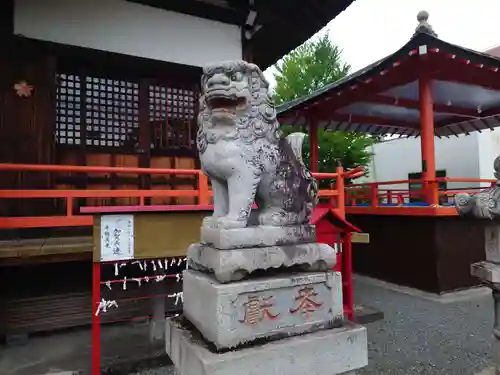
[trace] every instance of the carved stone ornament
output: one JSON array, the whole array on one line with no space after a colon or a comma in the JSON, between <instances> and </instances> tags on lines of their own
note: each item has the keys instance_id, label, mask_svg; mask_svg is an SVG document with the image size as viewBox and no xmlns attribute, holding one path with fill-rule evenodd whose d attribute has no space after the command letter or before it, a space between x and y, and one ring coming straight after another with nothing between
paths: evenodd
<instances>
[{"instance_id":1,"label":"carved stone ornament","mask_svg":"<svg viewBox=\"0 0 500 375\"><path fill-rule=\"evenodd\" d=\"M272 226L297 225L307 223L317 198L318 186L315 180L305 166L302 159L302 144L305 134L301 133L293 133L285 138L281 137L274 104L268 90L269 85L258 66L240 60L218 63L204 68L202 79L202 92L198 122L197 142L202 170L208 175L211 181L214 197L214 211L212 216L205 219L203 225L207 227L226 229L243 228L250 223ZM251 215L251 208L255 201L260 209Z\"/></svg>"},{"instance_id":2,"label":"carved stone ornament","mask_svg":"<svg viewBox=\"0 0 500 375\"><path fill-rule=\"evenodd\" d=\"M33 85L29 85L26 81L20 81L14 85L14 89L16 92L17 96L22 97L31 97L34 87Z\"/></svg>"},{"instance_id":3,"label":"carved stone ornament","mask_svg":"<svg viewBox=\"0 0 500 375\"><path fill-rule=\"evenodd\" d=\"M429 17L429 13L427 11L423 10L417 14L417 19L419 23L415 30L415 34L414 35L421 33L426 33L433 36L437 37L437 35L430 24L428 22Z\"/></svg>"},{"instance_id":4,"label":"carved stone ornament","mask_svg":"<svg viewBox=\"0 0 500 375\"><path fill-rule=\"evenodd\" d=\"M462 216L467 216L484 219L500 219L500 156L494 160L494 169L495 171L494 175L497 180L495 185L476 194L472 195L465 193L455 195L455 202L458 213Z\"/></svg>"}]
</instances>

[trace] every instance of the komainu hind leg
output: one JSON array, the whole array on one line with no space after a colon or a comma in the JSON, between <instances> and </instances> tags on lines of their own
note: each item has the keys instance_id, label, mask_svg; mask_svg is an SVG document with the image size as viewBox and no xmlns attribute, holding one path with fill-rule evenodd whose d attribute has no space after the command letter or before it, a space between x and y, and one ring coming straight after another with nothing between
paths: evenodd
<instances>
[{"instance_id":1,"label":"komainu hind leg","mask_svg":"<svg viewBox=\"0 0 500 375\"><path fill-rule=\"evenodd\" d=\"M299 219L298 214L293 212L289 212L281 208L277 207L269 207L262 210L259 215L259 224L262 225L275 226L279 226L294 225L298 223Z\"/></svg>"}]
</instances>

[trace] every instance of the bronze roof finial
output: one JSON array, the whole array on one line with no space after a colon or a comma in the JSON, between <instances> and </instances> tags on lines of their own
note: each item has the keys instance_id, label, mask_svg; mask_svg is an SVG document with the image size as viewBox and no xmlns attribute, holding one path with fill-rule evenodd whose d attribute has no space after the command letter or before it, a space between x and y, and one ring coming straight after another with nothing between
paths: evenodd
<instances>
[{"instance_id":1,"label":"bronze roof finial","mask_svg":"<svg viewBox=\"0 0 500 375\"><path fill-rule=\"evenodd\" d=\"M419 33L426 33L431 35L437 37L437 35L434 31L432 27L428 22L429 14L427 11L423 10L417 14L417 19L419 23L415 31L415 35Z\"/></svg>"}]
</instances>

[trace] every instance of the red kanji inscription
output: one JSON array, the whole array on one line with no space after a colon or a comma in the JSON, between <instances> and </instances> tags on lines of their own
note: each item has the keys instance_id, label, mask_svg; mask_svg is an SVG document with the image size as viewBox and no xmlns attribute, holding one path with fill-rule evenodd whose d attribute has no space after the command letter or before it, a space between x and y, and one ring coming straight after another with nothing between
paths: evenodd
<instances>
[{"instance_id":1,"label":"red kanji inscription","mask_svg":"<svg viewBox=\"0 0 500 375\"><path fill-rule=\"evenodd\" d=\"M317 302L314 299L318 294L315 292L313 287L305 287L299 290L299 294L294 300L298 302L298 306L294 309L289 310L291 314L295 314L299 312L304 315L305 315L306 319L309 319L310 313L315 311L324 304L323 303Z\"/></svg>"},{"instance_id":2,"label":"red kanji inscription","mask_svg":"<svg viewBox=\"0 0 500 375\"><path fill-rule=\"evenodd\" d=\"M268 297L261 297L257 295L249 295L247 301L243 305L245 308L245 312L244 319L239 321L250 325L254 325L265 319L274 320L278 318L280 314L274 314L270 311L273 307L273 303L271 302L272 296Z\"/></svg>"}]
</instances>

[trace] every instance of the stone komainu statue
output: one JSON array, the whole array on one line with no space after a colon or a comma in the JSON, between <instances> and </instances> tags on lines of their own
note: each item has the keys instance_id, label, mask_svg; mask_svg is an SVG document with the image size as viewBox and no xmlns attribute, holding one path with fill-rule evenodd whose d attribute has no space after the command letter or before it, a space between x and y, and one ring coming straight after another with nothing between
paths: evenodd
<instances>
[{"instance_id":1,"label":"stone komainu statue","mask_svg":"<svg viewBox=\"0 0 500 375\"><path fill-rule=\"evenodd\" d=\"M302 157L302 145L305 133L293 133L285 138L281 137L274 104L268 90L269 85L258 66L242 61L231 61L216 64L204 68L202 79L202 92L198 122L197 143L202 170L210 177L214 196L214 211L211 217L206 218L203 225L227 229L246 227L251 215L253 222L254 216L251 210L254 200L258 205L255 220L258 224L276 226L308 223L312 209L316 202L318 189L317 183L305 166Z\"/></svg>"},{"instance_id":2,"label":"stone komainu statue","mask_svg":"<svg viewBox=\"0 0 500 375\"><path fill-rule=\"evenodd\" d=\"M492 219L496 219L500 218L500 156L494 160L494 175L497 180L495 185L476 194L472 195L465 193L455 195L455 202L458 213L462 216L469 216L479 218Z\"/></svg>"}]
</instances>

